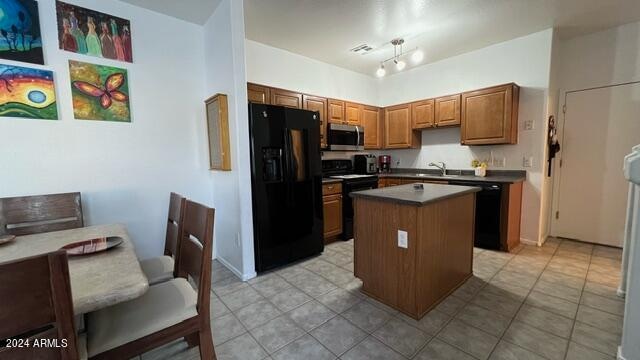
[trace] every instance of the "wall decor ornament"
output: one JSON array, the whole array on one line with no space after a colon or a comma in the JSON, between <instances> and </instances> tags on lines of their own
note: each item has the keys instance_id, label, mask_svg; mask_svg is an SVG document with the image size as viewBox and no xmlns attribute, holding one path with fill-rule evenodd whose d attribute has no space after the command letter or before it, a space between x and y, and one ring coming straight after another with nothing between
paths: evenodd
<instances>
[{"instance_id":1,"label":"wall decor ornament","mask_svg":"<svg viewBox=\"0 0 640 360\"><path fill-rule=\"evenodd\" d=\"M44 65L38 8L37 2L33 0L0 0L0 58L9 60L33 63Z\"/></svg>"},{"instance_id":2,"label":"wall decor ornament","mask_svg":"<svg viewBox=\"0 0 640 360\"><path fill-rule=\"evenodd\" d=\"M218 170L231 171L230 141L229 136L228 111L228 104L227 95L223 94L217 94L205 100L206 110L209 151L210 167L211 170Z\"/></svg>"},{"instance_id":3,"label":"wall decor ornament","mask_svg":"<svg viewBox=\"0 0 640 360\"><path fill-rule=\"evenodd\" d=\"M129 62L133 62L132 47L132 42L130 21L125 19L89 9L65 3L60 1L56 1L56 7L58 27L59 48L68 51L93 56Z\"/></svg>"},{"instance_id":4,"label":"wall decor ornament","mask_svg":"<svg viewBox=\"0 0 640 360\"><path fill-rule=\"evenodd\" d=\"M53 71L2 64L0 64L0 116L5 117L16 117L53 120L58 119L56 99L53 76Z\"/></svg>"},{"instance_id":5,"label":"wall decor ornament","mask_svg":"<svg viewBox=\"0 0 640 360\"><path fill-rule=\"evenodd\" d=\"M127 70L115 67L94 64L69 60L69 67L74 115L74 119L91 120L100 120L126 122L130 122L130 112L128 82Z\"/></svg>"}]
</instances>

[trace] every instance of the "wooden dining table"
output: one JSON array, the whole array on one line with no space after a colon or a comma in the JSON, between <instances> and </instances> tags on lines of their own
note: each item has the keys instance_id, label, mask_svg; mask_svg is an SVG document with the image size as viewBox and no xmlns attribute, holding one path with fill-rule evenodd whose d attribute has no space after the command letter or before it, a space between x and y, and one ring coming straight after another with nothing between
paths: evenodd
<instances>
[{"instance_id":1,"label":"wooden dining table","mask_svg":"<svg viewBox=\"0 0 640 360\"><path fill-rule=\"evenodd\" d=\"M0 263L55 251L68 244L80 241L103 237L116 236L121 237L124 241L118 246L108 250L93 254L78 256L69 256L69 271L74 313L78 315L94 311L136 298L144 294L149 289L149 283L141 268L135 252L134 246L128 234L125 226L120 224L100 225L53 232L19 236L12 242L0 246Z\"/></svg>"}]
</instances>

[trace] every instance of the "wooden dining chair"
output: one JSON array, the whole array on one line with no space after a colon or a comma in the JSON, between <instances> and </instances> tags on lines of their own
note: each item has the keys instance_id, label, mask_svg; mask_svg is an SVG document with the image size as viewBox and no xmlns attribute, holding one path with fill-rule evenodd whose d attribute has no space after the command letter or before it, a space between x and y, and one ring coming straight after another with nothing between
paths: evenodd
<instances>
[{"instance_id":1,"label":"wooden dining chair","mask_svg":"<svg viewBox=\"0 0 640 360\"><path fill-rule=\"evenodd\" d=\"M31 196L0 198L0 234L25 235L84 227L81 200L81 196L79 192L67 193Z\"/></svg>"},{"instance_id":2,"label":"wooden dining chair","mask_svg":"<svg viewBox=\"0 0 640 360\"><path fill-rule=\"evenodd\" d=\"M14 360L31 359L66 359L73 360L86 358L86 347L82 339L77 339L74 324L74 316L71 295L67 256L64 250L26 258L0 264L0 339L4 339L0 345L0 359ZM44 341L51 345L44 347L36 347L35 342L40 344ZM29 341L29 347L12 347L19 345L25 345L25 341ZM61 347L52 347L51 343L57 343ZM8 344L9 339L15 339ZM66 347L61 346L66 342Z\"/></svg>"},{"instance_id":3,"label":"wooden dining chair","mask_svg":"<svg viewBox=\"0 0 640 360\"><path fill-rule=\"evenodd\" d=\"M177 276L177 268L174 260L177 256L179 249L179 239L182 228L185 203L186 199L180 195L172 192L170 198L165 241L164 255L140 261L141 267L151 285L169 280Z\"/></svg>"},{"instance_id":4,"label":"wooden dining chair","mask_svg":"<svg viewBox=\"0 0 640 360\"><path fill-rule=\"evenodd\" d=\"M216 359L211 334L209 313L210 309L211 265L213 234L214 209L186 200L183 227L181 232L177 259L178 277L168 281L151 286L147 292L139 298L88 314L87 322L87 348L90 359L128 359L175 340L183 337L187 339L190 346L199 345L201 359ZM188 280L192 280L198 286L196 291Z\"/></svg>"}]
</instances>

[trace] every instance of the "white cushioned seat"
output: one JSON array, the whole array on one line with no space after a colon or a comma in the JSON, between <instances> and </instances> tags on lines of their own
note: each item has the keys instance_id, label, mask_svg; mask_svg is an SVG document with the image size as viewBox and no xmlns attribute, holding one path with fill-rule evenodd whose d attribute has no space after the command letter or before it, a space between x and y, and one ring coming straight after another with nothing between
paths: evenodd
<instances>
[{"instance_id":1,"label":"white cushioned seat","mask_svg":"<svg viewBox=\"0 0 640 360\"><path fill-rule=\"evenodd\" d=\"M164 255L163 256L147 259L140 261L140 265L148 280L150 285L152 285L167 281L173 278L174 265L174 261L172 257Z\"/></svg>"},{"instance_id":2,"label":"white cushioned seat","mask_svg":"<svg viewBox=\"0 0 640 360\"><path fill-rule=\"evenodd\" d=\"M151 286L147 292L139 298L88 314L87 323L88 352L89 358L93 356L164 329L197 315L196 305L197 301L197 293L189 283L184 278L177 278L166 282Z\"/></svg>"}]
</instances>

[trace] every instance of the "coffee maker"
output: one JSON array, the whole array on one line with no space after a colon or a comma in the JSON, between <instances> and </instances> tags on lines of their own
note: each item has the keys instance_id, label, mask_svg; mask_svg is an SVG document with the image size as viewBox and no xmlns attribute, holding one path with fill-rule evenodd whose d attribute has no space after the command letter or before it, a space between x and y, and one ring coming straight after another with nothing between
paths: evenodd
<instances>
[{"instance_id":1,"label":"coffee maker","mask_svg":"<svg viewBox=\"0 0 640 360\"><path fill-rule=\"evenodd\" d=\"M390 173L391 171L391 156L389 155L380 155L379 157L378 155L379 167L379 172L384 173Z\"/></svg>"}]
</instances>

